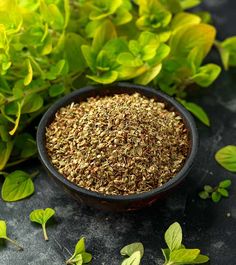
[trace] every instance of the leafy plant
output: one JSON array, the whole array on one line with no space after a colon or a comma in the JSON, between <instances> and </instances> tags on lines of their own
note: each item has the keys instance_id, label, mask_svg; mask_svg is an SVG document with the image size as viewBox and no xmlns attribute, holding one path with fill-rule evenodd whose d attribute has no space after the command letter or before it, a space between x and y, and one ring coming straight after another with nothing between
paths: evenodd
<instances>
[{"instance_id":1,"label":"leafy plant","mask_svg":"<svg viewBox=\"0 0 236 265\"><path fill-rule=\"evenodd\" d=\"M11 202L20 200L25 198L28 197L34 193L34 185L32 179L32 177L36 175L37 173L30 175L25 172L18 170L8 175L6 175L5 180L3 184L1 194L2 194L2 198L4 201Z\"/></svg>"},{"instance_id":2,"label":"leafy plant","mask_svg":"<svg viewBox=\"0 0 236 265\"><path fill-rule=\"evenodd\" d=\"M220 67L212 63L204 64L204 60L214 43L219 49L225 68L235 65L235 36L221 42L215 40L216 30L210 23L211 19L209 13L193 13L185 10L200 4L201 0L119 0L115 1L101 0L78 1L60 0L55 1L41 0L2 0L0 7L0 171L5 170L35 156L37 152L34 136L28 133L28 127L58 98L87 84L108 84L118 81L128 80L138 84L149 84L175 97L206 125L211 124L204 110L195 103L186 101L186 97L190 86L196 85L203 87L211 85L220 73Z\"/></svg>"},{"instance_id":3,"label":"leafy plant","mask_svg":"<svg viewBox=\"0 0 236 265\"><path fill-rule=\"evenodd\" d=\"M15 241L11 239L7 236L7 226L5 221L4 220L0 220L0 239L3 239L8 241L14 245L20 250L23 250L23 247L22 247Z\"/></svg>"},{"instance_id":4,"label":"leafy plant","mask_svg":"<svg viewBox=\"0 0 236 265\"><path fill-rule=\"evenodd\" d=\"M90 253L86 252L85 243L85 239L83 236L77 243L75 247L74 253L71 257L71 258L66 261L66 264L76 265L80 265L89 263L92 259L92 255Z\"/></svg>"},{"instance_id":5,"label":"leafy plant","mask_svg":"<svg viewBox=\"0 0 236 265\"><path fill-rule=\"evenodd\" d=\"M189 264L200 264L208 262L209 258L207 256L200 254L200 250L198 249L187 249L182 243L182 229L179 223L175 222L169 227L165 233L165 241L168 247L169 248L162 249L162 252L165 258L165 262L164 265L175 265L182 264L180 265Z\"/></svg>"},{"instance_id":6,"label":"leafy plant","mask_svg":"<svg viewBox=\"0 0 236 265\"><path fill-rule=\"evenodd\" d=\"M236 172L236 146L232 145L229 145L224 147L217 152L215 156L216 161L223 167L229 171L234 172Z\"/></svg>"},{"instance_id":7,"label":"leafy plant","mask_svg":"<svg viewBox=\"0 0 236 265\"><path fill-rule=\"evenodd\" d=\"M128 245L122 248L120 252L122 256L128 256L128 258L124 259L121 265L139 265L143 256L144 252L144 248L142 243L138 242L136 242Z\"/></svg>"},{"instance_id":8,"label":"leafy plant","mask_svg":"<svg viewBox=\"0 0 236 265\"><path fill-rule=\"evenodd\" d=\"M227 180L229 179L222 181L215 187L209 186L211 185L206 185L204 186L204 190L199 193L199 197L202 199L212 199L212 201L217 203L218 202L220 201L222 197L228 197L229 195L228 190L227 190L231 185L231 180Z\"/></svg>"},{"instance_id":9,"label":"leafy plant","mask_svg":"<svg viewBox=\"0 0 236 265\"><path fill-rule=\"evenodd\" d=\"M46 229L46 224L49 219L56 214L54 210L50 208L46 208L45 210L43 209L37 209L31 212L30 215L30 219L33 223L34 222L41 224L42 226L44 237L45 240L48 241L48 237Z\"/></svg>"}]
</instances>

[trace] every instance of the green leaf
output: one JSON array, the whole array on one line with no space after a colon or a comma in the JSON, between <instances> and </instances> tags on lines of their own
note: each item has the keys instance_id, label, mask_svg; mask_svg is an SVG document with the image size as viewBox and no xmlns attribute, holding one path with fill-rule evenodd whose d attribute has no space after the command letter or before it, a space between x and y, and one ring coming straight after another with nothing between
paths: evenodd
<instances>
[{"instance_id":1,"label":"green leaf","mask_svg":"<svg viewBox=\"0 0 236 265\"><path fill-rule=\"evenodd\" d=\"M81 46L87 43L86 42L80 35L73 33L67 33L65 39L65 55L68 62L70 71L83 71L86 67L86 63L81 50Z\"/></svg>"},{"instance_id":2,"label":"green leaf","mask_svg":"<svg viewBox=\"0 0 236 265\"><path fill-rule=\"evenodd\" d=\"M27 68L27 74L25 78L24 79L24 85L27 86L31 83L33 76L33 72L30 60L28 59L25 60L25 61Z\"/></svg>"},{"instance_id":3,"label":"green leaf","mask_svg":"<svg viewBox=\"0 0 236 265\"><path fill-rule=\"evenodd\" d=\"M221 71L221 69L218 65L214 64L207 64L207 65L200 67L195 75L191 77L191 80L195 81L197 84L203 87L207 87L211 85L217 78L219 75Z\"/></svg>"},{"instance_id":4,"label":"green leaf","mask_svg":"<svg viewBox=\"0 0 236 265\"><path fill-rule=\"evenodd\" d=\"M223 167L228 170L232 172L236 172L236 146L230 145L224 147L217 152L215 156L216 161Z\"/></svg>"},{"instance_id":5,"label":"green leaf","mask_svg":"<svg viewBox=\"0 0 236 265\"><path fill-rule=\"evenodd\" d=\"M148 71L143 74L139 76L135 79L135 83L142 85L146 85L152 81L160 72L162 68L162 64L159 64L149 69Z\"/></svg>"},{"instance_id":6,"label":"green leaf","mask_svg":"<svg viewBox=\"0 0 236 265\"><path fill-rule=\"evenodd\" d=\"M217 191L224 197L229 197L229 193L226 189L222 188L218 188Z\"/></svg>"},{"instance_id":7,"label":"green leaf","mask_svg":"<svg viewBox=\"0 0 236 265\"><path fill-rule=\"evenodd\" d=\"M134 252L129 258L128 258L123 261L121 265L140 265L141 259L141 255L139 251Z\"/></svg>"},{"instance_id":8,"label":"green leaf","mask_svg":"<svg viewBox=\"0 0 236 265\"><path fill-rule=\"evenodd\" d=\"M4 201L11 202L20 200L25 198L28 197L34 193L34 185L30 175L25 172L18 170L17 170L6 176L5 180L3 184L1 194L2 194L2 198Z\"/></svg>"},{"instance_id":9,"label":"green leaf","mask_svg":"<svg viewBox=\"0 0 236 265\"><path fill-rule=\"evenodd\" d=\"M180 0L181 7L184 9L189 9L194 7L200 4L201 4L202 0Z\"/></svg>"},{"instance_id":10,"label":"green leaf","mask_svg":"<svg viewBox=\"0 0 236 265\"><path fill-rule=\"evenodd\" d=\"M226 188L230 187L232 183L231 180L227 179L227 180L222 181L219 183L219 187L222 188Z\"/></svg>"},{"instance_id":11,"label":"green leaf","mask_svg":"<svg viewBox=\"0 0 236 265\"><path fill-rule=\"evenodd\" d=\"M120 54L119 54L117 58L117 62L122 65L129 67L138 67L142 65L143 63L142 59L141 59L137 57L136 57L130 53L129 52L125 52Z\"/></svg>"},{"instance_id":12,"label":"green leaf","mask_svg":"<svg viewBox=\"0 0 236 265\"><path fill-rule=\"evenodd\" d=\"M181 12L177 14L176 14L174 18L172 19L171 24L171 29L172 29L174 33L179 29L183 27L188 25L192 25L199 24L201 22L201 18L198 16L194 14L185 12Z\"/></svg>"},{"instance_id":13,"label":"green leaf","mask_svg":"<svg viewBox=\"0 0 236 265\"><path fill-rule=\"evenodd\" d=\"M14 144L14 142L9 140L10 141L4 142L3 143L0 139L0 170L3 170L5 167L10 157Z\"/></svg>"},{"instance_id":14,"label":"green leaf","mask_svg":"<svg viewBox=\"0 0 236 265\"><path fill-rule=\"evenodd\" d=\"M14 123L15 124L12 130L10 131L9 132L10 135L14 135L19 125L21 114L22 112L21 105L18 101L17 103L16 101L17 107L16 119Z\"/></svg>"},{"instance_id":15,"label":"green leaf","mask_svg":"<svg viewBox=\"0 0 236 265\"><path fill-rule=\"evenodd\" d=\"M41 107L42 109L43 103L43 98L38 94L30 94L24 98L24 101L21 112L22 114L27 113L32 113L38 111Z\"/></svg>"},{"instance_id":16,"label":"green leaf","mask_svg":"<svg viewBox=\"0 0 236 265\"><path fill-rule=\"evenodd\" d=\"M139 251L141 255L141 259L144 253L144 248L142 243L138 242L135 243L133 243L126 246L121 249L120 254L124 256L131 256L134 252Z\"/></svg>"},{"instance_id":17,"label":"green leaf","mask_svg":"<svg viewBox=\"0 0 236 265\"><path fill-rule=\"evenodd\" d=\"M55 215L55 211L54 210L50 208L45 208L47 209L37 209L31 212L30 214L30 218L31 222L35 222L42 225L44 236L44 238L47 242L48 238L46 228L46 224L51 217Z\"/></svg>"},{"instance_id":18,"label":"green leaf","mask_svg":"<svg viewBox=\"0 0 236 265\"><path fill-rule=\"evenodd\" d=\"M58 62L57 64L50 67L50 71L45 75L46 79L50 80L54 80L61 75L63 75L67 73L67 70L68 64L66 60L63 59L59 61Z\"/></svg>"},{"instance_id":19,"label":"green leaf","mask_svg":"<svg viewBox=\"0 0 236 265\"><path fill-rule=\"evenodd\" d=\"M221 194L218 192L216 191L212 193L211 198L212 196L212 201L216 203L218 203L219 202L221 198Z\"/></svg>"},{"instance_id":20,"label":"green leaf","mask_svg":"<svg viewBox=\"0 0 236 265\"><path fill-rule=\"evenodd\" d=\"M191 263L189 264L201 264L205 263L209 261L209 257L208 256L199 254L195 260Z\"/></svg>"},{"instance_id":21,"label":"green leaf","mask_svg":"<svg viewBox=\"0 0 236 265\"><path fill-rule=\"evenodd\" d=\"M57 84L50 86L49 91L50 98L51 97L56 97L64 93L65 89L65 88L64 84Z\"/></svg>"},{"instance_id":22,"label":"green leaf","mask_svg":"<svg viewBox=\"0 0 236 265\"><path fill-rule=\"evenodd\" d=\"M112 83L116 81L118 77L118 75L117 71L108 71L110 72L106 72L103 74L95 76L97 75L90 76L92 75L86 75L86 77L98 83L104 84L108 84Z\"/></svg>"},{"instance_id":23,"label":"green leaf","mask_svg":"<svg viewBox=\"0 0 236 265\"><path fill-rule=\"evenodd\" d=\"M161 249L163 255L165 259L165 261L166 263L169 259L170 254L170 250L167 248L165 249Z\"/></svg>"},{"instance_id":24,"label":"green leaf","mask_svg":"<svg viewBox=\"0 0 236 265\"><path fill-rule=\"evenodd\" d=\"M37 154L37 148L36 143L31 135L27 133L22 133L24 134L17 135L15 139L15 148L17 148L19 150L20 154L20 158L26 159L24 158L30 158Z\"/></svg>"},{"instance_id":25,"label":"green leaf","mask_svg":"<svg viewBox=\"0 0 236 265\"><path fill-rule=\"evenodd\" d=\"M171 251L177 250L181 247L182 239L182 229L179 223L176 222L171 225L170 226L165 233L165 241L168 247Z\"/></svg>"},{"instance_id":26,"label":"green leaf","mask_svg":"<svg viewBox=\"0 0 236 265\"><path fill-rule=\"evenodd\" d=\"M199 193L199 197L202 199L204 199L204 200L209 198L209 193L206 191L202 191Z\"/></svg>"},{"instance_id":27,"label":"green leaf","mask_svg":"<svg viewBox=\"0 0 236 265\"><path fill-rule=\"evenodd\" d=\"M210 193L214 190L213 189L210 185L205 185L204 188L205 191L209 193Z\"/></svg>"},{"instance_id":28,"label":"green leaf","mask_svg":"<svg viewBox=\"0 0 236 265\"><path fill-rule=\"evenodd\" d=\"M208 117L206 113L202 108L203 107L201 107L195 103L189 102L187 102L183 100L178 99L179 102L188 110L195 116L203 123L207 126L210 126L210 122Z\"/></svg>"},{"instance_id":29,"label":"green leaf","mask_svg":"<svg viewBox=\"0 0 236 265\"><path fill-rule=\"evenodd\" d=\"M74 253L73 254L70 259L69 258L66 262L66 264L74 264L78 265L80 264L89 263L92 259L92 255L90 253L86 252L85 243L85 239L83 236L77 243L75 247Z\"/></svg>"},{"instance_id":30,"label":"green leaf","mask_svg":"<svg viewBox=\"0 0 236 265\"><path fill-rule=\"evenodd\" d=\"M15 245L19 250L23 250L23 248L15 241L11 239L7 236L7 226L5 221L4 220L0 220L0 239L3 239L8 241Z\"/></svg>"},{"instance_id":31,"label":"green leaf","mask_svg":"<svg viewBox=\"0 0 236 265\"><path fill-rule=\"evenodd\" d=\"M179 264L188 264L192 262L197 258L200 253L200 250L198 249L179 249L172 251L170 254L170 262L176 263Z\"/></svg>"}]
</instances>

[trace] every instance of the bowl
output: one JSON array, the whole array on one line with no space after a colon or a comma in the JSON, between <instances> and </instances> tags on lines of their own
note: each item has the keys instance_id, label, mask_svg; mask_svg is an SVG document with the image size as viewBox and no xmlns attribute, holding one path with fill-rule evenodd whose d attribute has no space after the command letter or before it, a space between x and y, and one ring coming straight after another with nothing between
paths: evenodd
<instances>
[{"instance_id":1,"label":"bowl","mask_svg":"<svg viewBox=\"0 0 236 265\"><path fill-rule=\"evenodd\" d=\"M94 207L107 210L122 211L128 211L137 210L150 205L156 201L167 196L170 196L174 189L184 180L193 164L197 152L198 144L198 135L194 119L184 107L174 99L164 93L150 87L135 85L127 83L114 83L116 84L108 85L88 86L77 90L60 99L51 106L41 119L37 132L37 146L40 160L48 173L59 185L71 194L81 203ZM132 94L137 92L149 98L159 99L158 101L165 103L167 109L174 111L181 116L188 131L190 142L189 152L184 165L178 173L170 180L162 186L147 192L129 195L107 195L82 188L71 182L58 172L56 168L52 164L47 153L45 145L45 137L46 127L53 121L55 113L62 107L68 105L73 102L78 102L85 101L88 97L103 96L125 93Z\"/></svg>"}]
</instances>

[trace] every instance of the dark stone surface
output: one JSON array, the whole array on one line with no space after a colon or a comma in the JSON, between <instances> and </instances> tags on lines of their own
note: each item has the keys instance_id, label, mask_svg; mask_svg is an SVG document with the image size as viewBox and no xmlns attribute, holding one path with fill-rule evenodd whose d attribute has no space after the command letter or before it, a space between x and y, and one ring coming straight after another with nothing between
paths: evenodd
<instances>
[{"instance_id":1,"label":"dark stone surface","mask_svg":"<svg viewBox=\"0 0 236 265\"><path fill-rule=\"evenodd\" d=\"M68 250L72 253L75 244L82 234L86 237L88 250L93 253L93 265L117 265L121 263L121 258L119 254L119 249L126 244L136 241L142 241L145 247L145 254L142 264L147 265L159 265L163 264L160 248L164 246L163 235L166 228L174 221L179 221L183 227L184 235L184 242L186 246L199 248L211 257L210 265L227 265L236 263L236 189L234 175L226 171L215 162L214 155L217 150L227 144L236 144L236 69L222 74L218 81L208 89L202 89L197 101L208 111L212 125L209 129L198 122L198 128L201 141L197 161L184 185L167 200L157 203L152 207L136 213L109 213L81 206L53 183L42 169L38 162L29 162L29 166L33 170L40 169L40 175L35 179L36 193L29 199L15 203L4 203L0 200L0 219L7 219L9 236L18 240L25 248L24 252L19 252L9 245L0 249L0 265L62 265L69 256ZM219 38L236 34L236 18L235 14L236 8L236 2L229 0L209 0L204 3L206 9L213 11L215 22L219 30ZM224 178L230 178L234 181L230 193L230 198L222 200L218 205L209 201L200 200L197 195L200 188L207 183L214 185ZM43 240L40 227L30 223L28 216L33 209L51 207L57 211L55 222L48 226L49 242Z\"/></svg>"}]
</instances>

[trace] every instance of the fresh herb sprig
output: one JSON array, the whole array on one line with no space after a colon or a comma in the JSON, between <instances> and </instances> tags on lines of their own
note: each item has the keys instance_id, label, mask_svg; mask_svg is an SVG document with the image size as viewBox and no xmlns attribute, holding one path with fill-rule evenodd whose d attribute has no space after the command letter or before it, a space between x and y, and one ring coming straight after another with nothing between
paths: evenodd
<instances>
[{"instance_id":1,"label":"fresh herb sprig","mask_svg":"<svg viewBox=\"0 0 236 265\"><path fill-rule=\"evenodd\" d=\"M121 264L122 265L139 265L144 254L144 248L142 243L138 242L134 243L133 243L126 246L121 249L120 254L123 256L129 256L123 260Z\"/></svg>"},{"instance_id":2,"label":"fresh herb sprig","mask_svg":"<svg viewBox=\"0 0 236 265\"><path fill-rule=\"evenodd\" d=\"M7 235L7 225L5 221L4 220L0 220L0 239L3 239L8 241L14 245L20 250L23 250L23 247L18 244L15 240L10 239Z\"/></svg>"},{"instance_id":3,"label":"fresh herb sprig","mask_svg":"<svg viewBox=\"0 0 236 265\"><path fill-rule=\"evenodd\" d=\"M205 200L206 199L210 199L214 202L216 203L220 201L222 197L228 197L229 195L228 189L231 185L231 180L227 179L226 180L219 182L219 184L215 187L213 187L209 185L205 185L203 191L199 192L199 196L200 198Z\"/></svg>"},{"instance_id":4,"label":"fresh herb sprig","mask_svg":"<svg viewBox=\"0 0 236 265\"><path fill-rule=\"evenodd\" d=\"M90 253L86 252L85 242L85 238L83 236L77 243L75 247L74 253L66 262L66 264L71 265L80 265L89 263L92 259L92 255Z\"/></svg>"},{"instance_id":5,"label":"fresh herb sprig","mask_svg":"<svg viewBox=\"0 0 236 265\"><path fill-rule=\"evenodd\" d=\"M164 265L175 265L182 264L180 265L189 264L200 264L208 262L209 258L205 255L200 254L200 250L198 249L187 249L182 243L182 229L179 223L175 222L169 227L165 233L165 241L168 247L169 248L162 249L162 252L165 258L165 262Z\"/></svg>"},{"instance_id":6,"label":"fresh herb sprig","mask_svg":"<svg viewBox=\"0 0 236 265\"><path fill-rule=\"evenodd\" d=\"M37 209L31 212L30 215L30 220L33 222L35 222L42 225L43 232L44 238L47 242L48 241L48 237L46 229L46 224L50 218L51 218L55 215L55 211L54 210L50 208L46 208L45 210L43 209Z\"/></svg>"}]
</instances>

